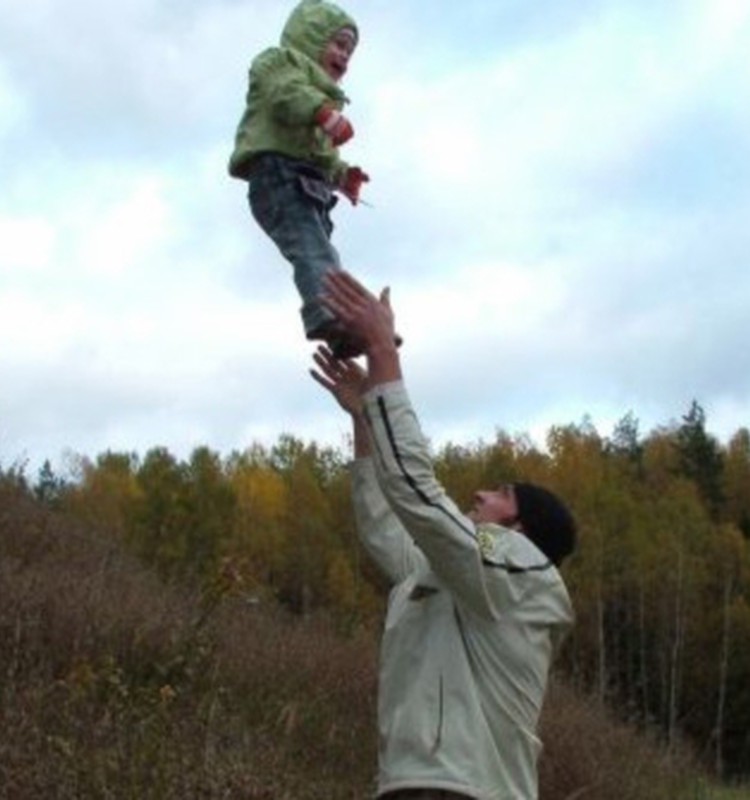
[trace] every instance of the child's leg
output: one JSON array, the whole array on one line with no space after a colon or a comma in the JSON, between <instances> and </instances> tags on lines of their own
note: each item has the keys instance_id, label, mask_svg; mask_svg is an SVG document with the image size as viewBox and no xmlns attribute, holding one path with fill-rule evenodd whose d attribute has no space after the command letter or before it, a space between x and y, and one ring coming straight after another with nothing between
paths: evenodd
<instances>
[{"instance_id":1,"label":"child's leg","mask_svg":"<svg viewBox=\"0 0 750 800\"><path fill-rule=\"evenodd\" d=\"M295 283L303 302L301 313L306 335L310 338L318 336L324 326L332 321L332 314L318 301L322 288L322 277L325 270L341 268L339 255L329 240L333 226L328 212L336 201L331 189L323 179L314 177L315 173L303 174L281 158L265 156L259 169L254 171L250 181L249 196L251 210L255 219L276 244L282 254L293 266Z\"/></svg>"}]
</instances>

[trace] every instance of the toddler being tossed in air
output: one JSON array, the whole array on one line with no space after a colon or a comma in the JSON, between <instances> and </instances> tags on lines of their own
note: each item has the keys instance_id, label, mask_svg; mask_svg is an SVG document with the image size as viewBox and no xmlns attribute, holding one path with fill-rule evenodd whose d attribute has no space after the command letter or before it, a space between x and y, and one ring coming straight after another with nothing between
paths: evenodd
<instances>
[{"instance_id":1,"label":"toddler being tossed in air","mask_svg":"<svg viewBox=\"0 0 750 800\"><path fill-rule=\"evenodd\" d=\"M337 358L349 358L361 354L361 345L345 334L329 310L319 301L324 271L341 269L340 257L330 240L333 226L329 213L337 201L336 192L341 192L356 206L362 184L370 179L359 167L349 165L339 158L338 148L353 137L353 127L342 111L348 100L339 85L360 36L353 18L327 0L302 0L292 11L284 27L279 46L266 49L251 62L245 109L237 130L228 170L232 176L249 181L249 205L254 218L293 267L295 284L302 299L301 315L307 340L325 340Z\"/></svg>"}]
</instances>

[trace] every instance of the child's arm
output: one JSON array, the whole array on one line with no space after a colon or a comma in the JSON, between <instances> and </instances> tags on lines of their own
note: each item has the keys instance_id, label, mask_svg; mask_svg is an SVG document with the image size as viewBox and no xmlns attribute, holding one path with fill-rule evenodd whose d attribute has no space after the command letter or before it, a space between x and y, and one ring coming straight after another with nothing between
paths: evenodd
<instances>
[{"instance_id":1,"label":"child's arm","mask_svg":"<svg viewBox=\"0 0 750 800\"><path fill-rule=\"evenodd\" d=\"M285 50L273 48L264 52L254 61L250 73L251 85L255 84L262 93L271 113L279 123L291 126L319 124L316 117L325 108L329 108L339 113L347 99L342 91L332 83L328 86L317 85L310 73L302 63L297 63Z\"/></svg>"}]
</instances>

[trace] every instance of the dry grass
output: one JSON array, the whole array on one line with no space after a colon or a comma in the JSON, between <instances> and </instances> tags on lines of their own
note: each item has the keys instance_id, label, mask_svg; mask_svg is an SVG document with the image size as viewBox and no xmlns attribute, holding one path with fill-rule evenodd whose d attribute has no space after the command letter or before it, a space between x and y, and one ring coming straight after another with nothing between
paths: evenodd
<instances>
[{"instance_id":1,"label":"dry grass","mask_svg":"<svg viewBox=\"0 0 750 800\"><path fill-rule=\"evenodd\" d=\"M115 550L4 488L0 489L0 731L0 798L10 798L275 798L364 797L370 790L375 756L372 732L375 650L373 636L357 635L342 638L323 619L295 620L276 611L261 610L233 597L215 605L182 587L169 587Z\"/></svg>"},{"instance_id":2,"label":"dry grass","mask_svg":"<svg viewBox=\"0 0 750 800\"><path fill-rule=\"evenodd\" d=\"M646 800L675 800L681 798L696 800L703 797L697 783L697 769L686 750L668 756L655 738L613 719L596 699L584 697L559 682L552 682L542 720L541 733L545 748L540 764L540 796L554 800L609 800L614 798Z\"/></svg>"},{"instance_id":3,"label":"dry grass","mask_svg":"<svg viewBox=\"0 0 750 800\"><path fill-rule=\"evenodd\" d=\"M341 635L325 617L297 619L232 596L213 603L184 586L167 586L112 545L33 504L20 492L0 483L0 800L109 799L361 800L371 795L376 757L375 702L377 634L363 631ZM650 741L608 720L598 707L560 686L553 687L542 726L547 749L541 764L541 800L670 800L703 795L684 793L692 780L684 764L665 760Z\"/></svg>"}]
</instances>

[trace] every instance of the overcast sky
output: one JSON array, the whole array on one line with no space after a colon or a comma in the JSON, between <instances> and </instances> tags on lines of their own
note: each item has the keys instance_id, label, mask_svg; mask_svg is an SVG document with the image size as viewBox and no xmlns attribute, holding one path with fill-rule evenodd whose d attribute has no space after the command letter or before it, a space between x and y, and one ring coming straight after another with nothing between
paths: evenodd
<instances>
[{"instance_id":1,"label":"overcast sky","mask_svg":"<svg viewBox=\"0 0 750 800\"><path fill-rule=\"evenodd\" d=\"M706 411L709 429L723 441L750 422L750 102L750 3L745 0L402 0L352 0L345 6L360 24L361 41L343 84L356 134L341 155L369 171L368 207L338 204L334 240L347 267L374 289L391 285L408 386L433 443L491 441L497 429L530 435L541 445L549 426L591 420L603 436L629 411L644 433L683 416L696 398ZM275 44L293 3L273 0L0 0L0 464L65 464L69 453L93 457L107 450L138 452L162 445L181 458L202 444L226 454L255 442L272 445L282 432L342 447L349 427L337 407L307 375L312 347L303 337L290 269L248 215L244 185L225 172L245 94L247 65L260 49Z\"/></svg>"}]
</instances>

